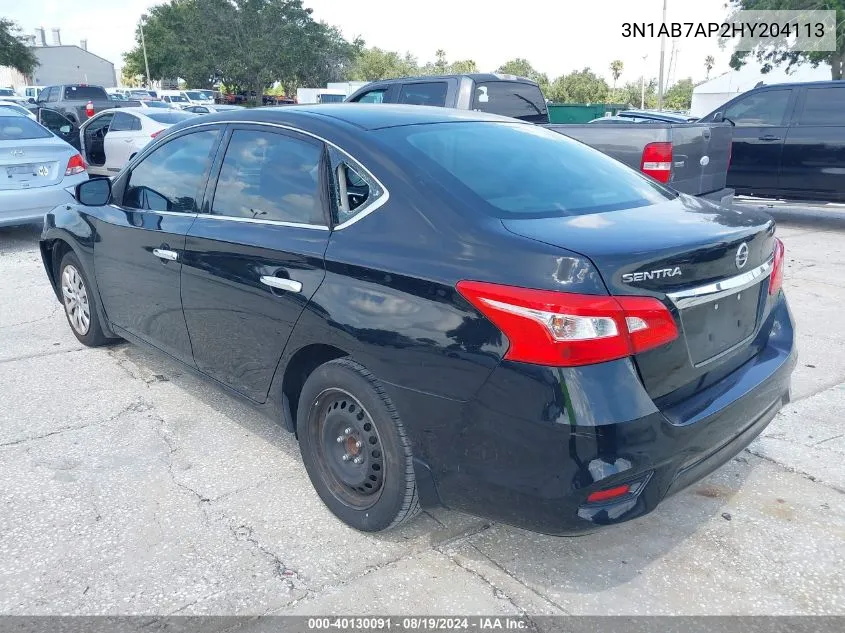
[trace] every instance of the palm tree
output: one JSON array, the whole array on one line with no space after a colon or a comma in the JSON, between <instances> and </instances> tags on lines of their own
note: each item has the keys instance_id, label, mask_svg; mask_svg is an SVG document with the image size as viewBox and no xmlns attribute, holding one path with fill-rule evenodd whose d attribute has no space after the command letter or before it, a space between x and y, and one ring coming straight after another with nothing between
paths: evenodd
<instances>
[{"instance_id":1,"label":"palm tree","mask_svg":"<svg viewBox=\"0 0 845 633\"><path fill-rule=\"evenodd\" d=\"M610 68L613 80L613 90L615 91L618 78L620 77L623 70L624 65L622 60L618 60L611 61Z\"/></svg>"},{"instance_id":2,"label":"palm tree","mask_svg":"<svg viewBox=\"0 0 845 633\"><path fill-rule=\"evenodd\" d=\"M709 79L710 70L711 71L715 64L715 60L712 55L708 55L705 59L704 63L706 71L706 79Z\"/></svg>"}]
</instances>

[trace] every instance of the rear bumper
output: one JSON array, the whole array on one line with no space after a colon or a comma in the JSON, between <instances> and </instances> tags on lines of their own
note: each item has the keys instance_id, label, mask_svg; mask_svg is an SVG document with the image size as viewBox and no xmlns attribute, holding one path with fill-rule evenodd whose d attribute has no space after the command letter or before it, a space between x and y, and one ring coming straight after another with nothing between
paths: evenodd
<instances>
[{"instance_id":1,"label":"rear bumper","mask_svg":"<svg viewBox=\"0 0 845 633\"><path fill-rule=\"evenodd\" d=\"M767 345L759 354L720 381L668 409L659 412L647 396L628 359L584 368L549 369L504 362L497 368L472 402L460 403L395 387L389 389L413 441L423 503L438 501L449 507L543 533L571 536L642 516L655 508L663 498L699 480L740 452L762 431L789 397L790 379L796 360L792 317L783 296L773 308L774 325ZM627 483L639 484L639 490L608 503L587 504L588 494Z\"/></svg>"},{"instance_id":2,"label":"rear bumper","mask_svg":"<svg viewBox=\"0 0 845 633\"><path fill-rule=\"evenodd\" d=\"M0 191L0 226L10 226L43 221L44 214L57 206L74 202L74 198L66 189L88 179L88 175L84 173L78 175L65 177L59 184L31 189Z\"/></svg>"},{"instance_id":3,"label":"rear bumper","mask_svg":"<svg viewBox=\"0 0 845 633\"><path fill-rule=\"evenodd\" d=\"M728 208L732 207L735 191L731 188L724 188L713 192L702 194L698 197L702 198Z\"/></svg>"}]
</instances>

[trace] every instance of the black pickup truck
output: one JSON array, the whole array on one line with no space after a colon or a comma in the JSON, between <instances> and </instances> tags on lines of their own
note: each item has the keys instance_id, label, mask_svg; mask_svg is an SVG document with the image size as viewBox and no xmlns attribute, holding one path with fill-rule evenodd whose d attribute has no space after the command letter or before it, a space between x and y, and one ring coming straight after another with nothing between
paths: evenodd
<instances>
[{"instance_id":1,"label":"black pickup truck","mask_svg":"<svg viewBox=\"0 0 845 633\"><path fill-rule=\"evenodd\" d=\"M347 98L347 102L376 103L399 103L445 107L494 113L541 125L582 142L684 193L705 198L724 205L732 204L733 190L725 187L731 148L731 126L727 123L697 123L658 121L619 123L612 125L571 125L549 124L547 103L538 84L527 79L510 75L490 74L413 77L376 81L362 87Z\"/></svg>"},{"instance_id":2,"label":"black pickup truck","mask_svg":"<svg viewBox=\"0 0 845 633\"><path fill-rule=\"evenodd\" d=\"M733 124L733 151L726 184L742 194L781 198L838 201L845 201L845 81L823 81L767 85L744 93L699 120L705 123L727 121Z\"/></svg>"},{"instance_id":3,"label":"black pickup truck","mask_svg":"<svg viewBox=\"0 0 845 633\"><path fill-rule=\"evenodd\" d=\"M40 93L36 102L38 106L48 108L63 115L76 125L80 125L96 113L106 109L114 108L137 107L141 105L139 101L115 101L111 100L103 87L83 84L65 84L45 87Z\"/></svg>"}]
</instances>

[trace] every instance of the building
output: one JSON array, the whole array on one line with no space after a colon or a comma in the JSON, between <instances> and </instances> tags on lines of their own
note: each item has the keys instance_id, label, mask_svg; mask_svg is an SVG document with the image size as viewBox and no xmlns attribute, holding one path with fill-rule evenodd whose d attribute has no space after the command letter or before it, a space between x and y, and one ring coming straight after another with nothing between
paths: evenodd
<instances>
[{"instance_id":1,"label":"building","mask_svg":"<svg viewBox=\"0 0 845 633\"><path fill-rule=\"evenodd\" d=\"M815 69L806 63L792 68L791 72L787 75L785 66L775 67L768 73L761 73L759 64L751 61L738 70L730 71L696 86L693 91L690 114L699 117L709 114L737 95L752 89L761 83L767 85L792 82L818 81L831 80L831 67L827 64L821 64Z\"/></svg>"},{"instance_id":2,"label":"building","mask_svg":"<svg viewBox=\"0 0 845 633\"><path fill-rule=\"evenodd\" d=\"M32 76L28 78L10 68L0 68L0 86L11 86L20 91L27 85L36 85L41 86L70 83L84 83L114 88L117 84L115 68L113 63L87 50L87 40L82 40L79 45L62 45L59 29L52 29L52 44L47 43L44 29L36 29L36 34L27 38L39 63Z\"/></svg>"}]
</instances>

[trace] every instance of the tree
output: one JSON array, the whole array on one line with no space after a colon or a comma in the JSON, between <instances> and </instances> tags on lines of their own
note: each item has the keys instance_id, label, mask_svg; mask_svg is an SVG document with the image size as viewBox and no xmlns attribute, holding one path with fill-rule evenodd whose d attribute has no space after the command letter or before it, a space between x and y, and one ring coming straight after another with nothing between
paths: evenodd
<instances>
[{"instance_id":1,"label":"tree","mask_svg":"<svg viewBox=\"0 0 845 633\"><path fill-rule=\"evenodd\" d=\"M530 62L526 59L522 58L516 58L508 61L499 67L496 71L498 73L514 75L527 78L538 83L543 91L548 93L549 87L549 80L547 75L534 69Z\"/></svg>"},{"instance_id":2,"label":"tree","mask_svg":"<svg viewBox=\"0 0 845 633\"><path fill-rule=\"evenodd\" d=\"M612 92L608 102L620 104L627 104L635 108L639 108L641 103L642 91L641 83L638 81L633 82L626 82L623 86ZM657 101L656 89L657 79L650 79L645 85L645 98L644 107L648 108L652 108L656 107Z\"/></svg>"},{"instance_id":3,"label":"tree","mask_svg":"<svg viewBox=\"0 0 845 633\"><path fill-rule=\"evenodd\" d=\"M705 59L704 64L706 71L706 79L708 79L711 71L715 64L715 60L712 55L708 55Z\"/></svg>"},{"instance_id":4,"label":"tree","mask_svg":"<svg viewBox=\"0 0 845 633\"><path fill-rule=\"evenodd\" d=\"M623 61L618 59L611 62L610 67L611 73L613 80L613 90L615 90L617 82L622 73L624 66Z\"/></svg>"},{"instance_id":5,"label":"tree","mask_svg":"<svg viewBox=\"0 0 845 633\"><path fill-rule=\"evenodd\" d=\"M729 6L733 11L746 10L836 10L836 50L815 52L791 50L785 37L774 38L773 43L766 46L760 45L753 51L734 51L730 61L731 68L740 69L752 53L761 67L761 73L767 73L775 66L786 63L788 68L808 62L815 68L823 62L831 65L831 79L842 80L845 67L845 0L729 0Z\"/></svg>"},{"instance_id":6,"label":"tree","mask_svg":"<svg viewBox=\"0 0 845 633\"><path fill-rule=\"evenodd\" d=\"M607 82L587 68L580 71L575 71L557 78L551 85L547 97L553 101L565 103L606 103L610 92Z\"/></svg>"},{"instance_id":7,"label":"tree","mask_svg":"<svg viewBox=\"0 0 845 633\"><path fill-rule=\"evenodd\" d=\"M0 67L10 67L27 76L31 75L39 64L33 51L19 38L20 29L16 23L8 19L0 18Z\"/></svg>"},{"instance_id":8,"label":"tree","mask_svg":"<svg viewBox=\"0 0 845 633\"><path fill-rule=\"evenodd\" d=\"M419 71L416 58L407 52L403 57L396 52L383 50L377 47L362 49L355 61L350 75L353 80L362 81L370 81L416 75Z\"/></svg>"},{"instance_id":9,"label":"tree","mask_svg":"<svg viewBox=\"0 0 845 633\"><path fill-rule=\"evenodd\" d=\"M666 93L664 100L666 107L671 110L686 111L690 110L694 84L692 78L686 78L676 82Z\"/></svg>"}]
</instances>

